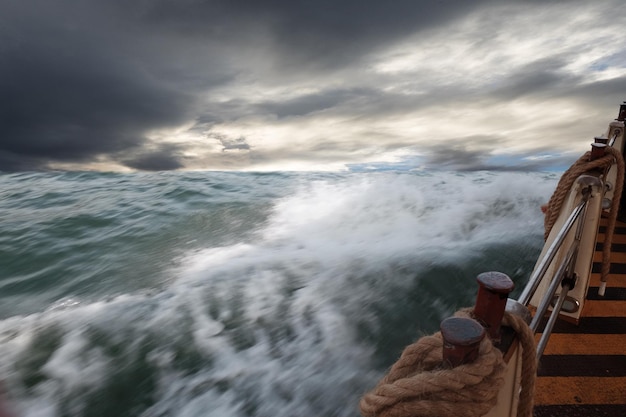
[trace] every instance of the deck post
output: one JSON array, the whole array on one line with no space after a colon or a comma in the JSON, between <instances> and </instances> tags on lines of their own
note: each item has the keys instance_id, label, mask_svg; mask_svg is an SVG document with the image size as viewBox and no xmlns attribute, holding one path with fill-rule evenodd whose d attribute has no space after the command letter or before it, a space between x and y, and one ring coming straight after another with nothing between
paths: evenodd
<instances>
[{"instance_id":1,"label":"deck post","mask_svg":"<svg viewBox=\"0 0 626 417\"><path fill-rule=\"evenodd\" d=\"M457 366L475 361L478 357L480 344L486 333L482 325L473 319L461 317L451 317L441 321L440 328L443 339L443 363L453 368Z\"/></svg>"},{"instance_id":2,"label":"deck post","mask_svg":"<svg viewBox=\"0 0 626 417\"><path fill-rule=\"evenodd\" d=\"M497 344L501 339L500 328L509 293L514 289L514 283L506 274L498 272L486 272L478 275L476 279L479 285L474 311L475 316L479 322L484 325L490 338Z\"/></svg>"},{"instance_id":3,"label":"deck post","mask_svg":"<svg viewBox=\"0 0 626 417\"><path fill-rule=\"evenodd\" d=\"M617 119L615 120L621 121L623 121L622 122L626 120L626 101L621 104L620 107Z\"/></svg>"},{"instance_id":4,"label":"deck post","mask_svg":"<svg viewBox=\"0 0 626 417\"><path fill-rule=\"evenodd\" d=\"M591 151L590 160L592 161L600 158L604 156L605 154L605 150L607 145L603 143L592 143L591 146Z\"/></svg>"},{"instance_id":5,"label":"deck post","mask_svg":"<svg viewBox=\"0 0 626 417\"><path fill-rule=\"evenodd\" d=\"M597 136L595 137L594 138L594 143L607 144L609 140L608 137L601 136Z\"/></svg>"}]
</instances>

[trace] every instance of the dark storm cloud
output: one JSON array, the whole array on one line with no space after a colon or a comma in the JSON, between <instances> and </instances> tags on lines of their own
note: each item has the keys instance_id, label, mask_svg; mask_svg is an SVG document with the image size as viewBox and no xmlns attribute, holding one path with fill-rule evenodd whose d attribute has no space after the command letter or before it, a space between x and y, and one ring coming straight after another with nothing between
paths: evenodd
<instances>
[{"instance_id":1,"label":"dark storm cloud","mask_svg":"<svg viewBox=\"0 0 626 417\"><path fill-rule=\"evenodd\" d=\"M220 142L222 146L222 152L230 150L250 150L250 145L246 141L246 137L229 138L224 135L216 134L209 136Z\"/></svg>"},{"instance_id":2,"label":"dark storm cloud","mask_svg":"<svg viewBox=\"0 0 626 417\"><path fill-rule=\"evenodd\" d=\"M395 36L454 17L470 7L462 0L453 6L401 0L389 5L377 2L367 6L359 1L284 2L272 1L200 1L108 2L67 0L52 4L43 1L12 3L4 6L0 24L0 93L0 149L3 153L0 170L44 166L48 161L87 162L101 156L115 157L127 149L135 150L147 144L146 132L162 127L175 126L191 116L195 99L188 89L195 87L209 88L226 81L225 71L207 61L193 61L190 54L180 53L182 39L191 37L217 42L253 36L263 26L268 27L276 40L274 47L280 49L284 47L302 57L335 60L340 56L354 56ZM305 112L347 99L346 95L334 97L333 92L296 103L265 105L269 111L284 114ZM139 168L180 168L175 157L161 160L153 156L124 164ZM149 36L160 36L160 42L149 40ZM175 65L172 61L191 60ZM203 51L192 46L193 52Z\"/></svg>"},{"instance_id":3,"label":"dark storm cloud","mask_svg":"<svg viewBox=\"0 0 626 417\"><path fill-rule=\"evenodd\" d=\"M132 147L140 146L144 140L142 136L144 129L164 126L182 121L181 115L186 109L188 98L179 92L167 90L145 79L130 68L117 72L110 64L101 63L109 68L103 72L99 68L85 69L81 62L70 59L41 60L36 62L36 52L29 66L15 59L0 70L0 85L4 101L0 103L2 147L6 151L35 157L65 160L83 160L97 154L115 152Z\"/></svg>"},{"instance_id":4,"label":"dark storm cloud","mask_svg":"<svg viewBox=\"0 0 626 417\"><path fill-rule=\"evenodd\" d=\"M607 101L614 106L622 101L626 100L626 75L608 80L598 81L592 84L587 84L570 88L560 92L562 96L571 99L586 103L597 108L605 108ZM617 110L615 110L615 116L617 116Z\"/></svg>"},{"instance_id":5,"label":"dark storm cloud","mask_svg":"<svg viewBox=\"0 0 626 417\"><path fill-rule=\"evenodd\" d=\"M394 162L380 162L347 164L348 169L352 171L395 170L412 170L419 169L431 171L452 171L467 172L488 170L489 171L564 171L580 156L574 153L557 155L548 153L542 154L535 151L529 153L501 154L492 155L489 151L470 150L463 146L457 146L452 149L422 149L422 154L406 155Z\"/></svg>"},{"instance_id":6,"label":"dark storm cloud","mask_svg":"<svg viewBox=\"0 0 626 417\"><path fill-rule=\"evenodd\" d=\"M299 116L336 107L346 102L355 100L359 98L366 98L375 94L373 90L360 89L358 90L329 90L322 93L310 94L282 101L268 101L260 103L255 106L260 112L273 114L279 117Z\"/></svg>"},{"instance_id":7,"label":"dark storm cloud","mask_svg":"<svg viewBox=\"0 0 626 417\"><path fill-rule=\"evenodd\" d=\"M162 148L150 151L143 151L132 157L121 157L121 160L124 165L131 168L148 171L156 171L173 170L181 168L184 166L181 161L182 157L178 149L173 146L163 146Z\"/></svg>"},{"instance_id":8,"label":"dark storm cloud","mask_svg":"<svg viewBox=\"0 0 626 417\"><path fill-rule=\"evenodd\" d=\"M580 75L568 74L565 69L569 63L564 55L537 61L519 68L508 76L500 85L494 86L491 97L504 100L513 100L520 97L533 95L543 97L547 99L563 98L569 100L574 100L582 103L606 107L608 102L612 107L626 98L626 76L617 77L609 80L602 80L590 82Z\"/></svg>"},{"instance_id":9,"label":"dark storm cloud","mask_svg":"<svg viewBox=\"0 0 626 417\"><path fill-rule=\"evenodd\" d=\"M235 115L239 117L253 115L264 115L275 116L279 119L293 117L311 115L319 112L330 111L334 114L355 115L359 117L373 116L382 117L399 112L411 111L458 100L458 90L440 89L437 103L429 102L426 97L388 92L372 87L360 87L358 88L338 89L330 88L314 93L307 93L294 97L260 101L239 99L219 103L219 106L214 106L213 111L222 115ZM214 117L205 121L208 125L225 119Z\"/></svg>"},{"instance_id":10,"label":"dark storm cloud","mask_svg":"<svg viewBox=\"0 0 626 417\"><path fill-rule=\"evenodd\" d=\"M0 151L0 172L4 171L9 172L29 170L37 170L45 168L45 166L42 161L37 158L33 158L26 156L13 154L13 153L2 151Z\"/></svg>"},{"instance_id":11,"label":"dark storm cloud","mask_svg":"<svg viewBox=\"0 0 626 417\"><path fill-rule=\"evenodd\" d=\"M501 99L511 100L525 95L542 94L547 94L551 95L563 88L577 84L581 79L568 74L564 69L568 64L566 57L558 57L554 56L547 59L542 59L520 67L514 71L504 80L494 87L493 95Z\"/></svg>"},{"instance_id":12,"label":"dark storm cloud","mask_svg":"<svg viewBox=\"0 0 626 417\"><path fill-rule=\"evenodd\" d=\"M485 148L479 149L469 149L462 141L466 138L459 140L453 140L448 144L440 144L429 149L425 150L425 165L432 168L450 170L474 170L478 167L484 166L484 164L489 155ZM498 139L495 138L479 138L490 142Z\"/></svg>"},{"instance_id":13,"label":"dark storm cloud","mask_svg":"<svg viewBox=\"0 0 626 417\"><path fill-rule=\"evenodd\" d=\"M411 118L415 114L453 105L477 105L532 96L614 104L626 87L626 79L588 82L567 72L572 60L569 52L556 52L549 58L520 61L515 68L501 68L498 60L493 61L494 82L442 76L431 78L439 63L423 69L419 60L410 63L407 73L372 70L378 59L389 59L389 55L375 55L407 37L455 35L458 22L475 12L504 7L502 2L484 0L364 2L360 0L279 1L275 0L101 0L32 0L2 4L0 21L0 170L40 169L58 163L112 162L136 169L157 170L185 168L190 160L182 155L201 154L217 166L294 158L327 161L353 155L364 148L364 153L407 147L407 138L389 128L356 129L354 138L315 137L316 143L296 151L289 142L265 151L254 136L254 117L259 124L284 123L307 117L314 128L319 114L328 114L354 124L375 122L386 118ZM430 150L429 163L464 169L485 164L485 157L473 147L462 144L443 151ZM507 26L501 19L514 16L494 13L469 35L467 54L480 57L491 39ZM167 144L168 133L182 128L207 141L184 144L173 136L177 145ZM624 52L618 52L590 65L595 71L622 64ZM542 11L546 2L518 1L517 12L530 7ZM463 74L465 70L461 61L452 75ZM228 124L221 141L219 123ZM570 9L585 2L565 2ZM238 132L239 122L249 130Z\"/></svg>"},{"instance_id":14,"label":"dark storm cloud","mask_svg":"<svg viewBox=\"0 0 626 417\"><path fill-rule=\"evenodd\" d=\"M446 144L434 145L421 148L422 157L414 168L423 168L437 170L470 171L488 170L493 171L531 171L554 170L564 170L574 162L580 155L571 152L564 154L553 154L549 148L537 148L529 152L518 152L514 154L507 153L507 150L497 147L503 138L499 136L477 136L453 139L446 141Z\"/></svg>"},{"instance_id":15,"label":"dark storm cloud","mask_svg":"<svg viewBox=\"0 0 626 417\"><path fill-rule=\"evenodd\" d=\"M218 115L191 115L195 98L189 89L207 89L228 81L228 70L205 60L192 58L213 51L192 45L189 55L181 51L188 45L183 42L191 38L235 46L239 42L245 42L261 30L273 35L272 57L282 64L314 60L329 66L348 62L388 40L419 29L445 22L476 6L464 1L444 4L403 0L388 5L377 1L367 5L360 1L290 1L203 1L189 0L118 2L65 0L54 4L41 1L5 4L0 22L0 89L3 99L0 105L0 149L3 153L0 169L8 170L26 166L36 168L51 162L88 162L102 155L115 159L124 149L137 149L149 143L146 137L148 131L178 124L192 117L219 119ZM287 103L261 104L267 111L281 115L306 113L350 99L350 93L329 92ZM179 163L163 163L156 166L178 168ZM135 167L152 167L152 163L131 163ZM224 58L215 54L214 63Z\"/></svg>"},{"instance_id":16,"label":"dark storm cloud","mask_svg":"<svg viewBox=\"0 0 626 417\"><path fill-rule=\"evenodd\" d=\"M458 0L445 2L417 0L397 0L393 2L365 2L361 0L321 0L317 1L299 0L288 1L270 0L159 0L151 2L141 2L134 6L135 13L142 22L166 28L171 31L194 37L214 37L218 39L240 38L263 31L274 39L273 47L281 52L281 63L288 65L304 63L311 65L335 66L350 63L361 55L391 40L416 31L444 24L489 1L469 1ZM124 2L124 10L128 7Z\"/></svg>"},{"instance_id":17,"label":"dark storm cloud","mask_svg":"<svg viewBox=\"0 0 626 417\"><path fill-rule=\"evenodd\" d=\"M140 60L135 59L119 34L94 12L71 2L66 2L67 10L58 10L44 3L12 5L0 19L3 29L0 33L0 90L2 98L0 102L0 150L20 161L16 163L4 158L0 170L10 170L19 167L39 168L49 161L66 162L88 162L102 155L114 155L121 151L141 147L146 141L145 132L150 129L173 125L184 121L194 98L183 90L174 88L156 79Z\"/></svg>"}]
</instances>

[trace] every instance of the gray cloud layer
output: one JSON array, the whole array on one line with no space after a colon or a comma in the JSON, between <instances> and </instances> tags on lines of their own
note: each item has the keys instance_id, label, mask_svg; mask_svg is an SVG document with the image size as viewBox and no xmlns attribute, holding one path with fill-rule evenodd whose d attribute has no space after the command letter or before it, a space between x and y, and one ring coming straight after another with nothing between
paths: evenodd
<instances>
[{"instance_id":1,"label":"gray cloud layer","mask_svg":"<svg viewBox=\"0 0 626 417\"><path fill-rule=\"evenodd\" d=\"M504 137L485 123L484 132L470 131L460 144L458 132L432 132L432 136L446 136L448 148L430 146L426 122L455 123L445 117L448 107L459 121L464 105L469 110L502 108L501 103L518 103L545 114L543 105L576 107L581 120L560 120L549 128L593 121L626 97L626 76L623 71L626 54L619 37L603 36L610 43L602 57L596 53L601 45L578 39L580 34L565 27L564 37L573 39L571 48L549 44L551 33L542 33L540 27L509 33L506 24L519 25L514 16L548 21L561 10L581 19L580 32L607 19L619 3L590 6L585 2L509 2L507 7L495 1L462 1L446 2L402 0L390 3L357 1L183 0L127 1L83 0L3 2L0 22L0 171L39 169L58 166L87 167L96 164L144 170L164 170L184 168L247 169L284 164L287 168L314 162L318 165L392 159L394 154L420 154L423 164L474 170L488 166L488 157ZM589 79L577 60L588 54L588 70L609 75ZM550 149L550 145L532 144L527 132L518 131L519 138L538 152ZM531 117L511 118L512 123L539 123ZM548 47L555 49L537 57L529 48L541 51ZM517 150L520 158L533 154L527 150ZM519 166L541 168L539 162ZM411 122L425 130L414 132ZM527 43L527 49L508 50Z\"/></svg>"}]
</instances>

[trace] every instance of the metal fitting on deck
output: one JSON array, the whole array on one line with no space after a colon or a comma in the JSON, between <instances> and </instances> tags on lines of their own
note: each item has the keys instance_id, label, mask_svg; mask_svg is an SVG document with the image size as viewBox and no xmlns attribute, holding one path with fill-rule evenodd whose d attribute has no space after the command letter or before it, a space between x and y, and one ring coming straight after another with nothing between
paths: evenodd
<instances>
[{"instance_id":1,"label":"metal fitting on deck","mask_svg":"<svg viewBox=\"0 0 626 417\"><path fill-rule=\"evenodd\" d=\"M443 339L443 363L451 367L454 367L475 361L478 357L480 344L486 333L482 325L473 319L461 317L451 317L442 321L440 325L440 329Z\"/></svg>"},{"instance_id":2,"label":"metal fitting on deck","mask_svg":"<svg viewBox=\"0 0 626 417\"><path fill-rule=\"evenodd\" d=\"M603 136L597 136L595 137L594 138L594 143L607 144L608 144L608 138Z\"/></svg>"},{"instance_id":3,"label":"metal fitting on deck","mask_svg":"<svg viewBox=\"0 0 626 417\"><path fill-rule=\"evenodd\" d=\"M626 102L622 102L624 103L620 105L620 107L617 119L616 120L620 121L624 121L626 118Z\"/></svg>"},{"instance_id":4,"label":"metal fitting on deck","mask_svg":"<svg viewBox=\"0 0 626 417\"><path fill-rule=\"evenodd\" d=\"M591 150L590 161L592 161L600 158L604 156L605 154L605 150L607 145L604 143L592 143L591 146Z\"/></svg>"},{"instance_id":5,"label":"metal fitting on deck","mask_svg":"<svg viewBox=\"0 0 626 417\"><path fill-rule=\"evenodd\" d=\"M509 293L514 289L514 283L506 274L498 272L486 272L478 275L476 279L479 285L478 292L474 309L474 315L485 327L490 337L495 343L499 342L501 337L500 328Z\"/></svg>"}]
</instances>

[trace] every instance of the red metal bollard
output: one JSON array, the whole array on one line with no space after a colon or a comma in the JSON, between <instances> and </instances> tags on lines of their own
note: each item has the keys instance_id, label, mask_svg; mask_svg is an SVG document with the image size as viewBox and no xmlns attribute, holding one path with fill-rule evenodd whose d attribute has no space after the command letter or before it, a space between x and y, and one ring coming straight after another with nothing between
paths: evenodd
<instances>
[{"instance_id":1,"label":"red metal bollard","mask_svg":"<svg viewBox=\"0 0 626 417\"><path fill-rule=\"evenodd\" d=\"M479 285L474 311L476 317L485 327L490 338L496 343L500 341L500 328L506 305L508 295L514 288L514 283L507 275L499 272L487 272L478 275L476 279Z\"/></svg>"},{"instance_id":2,"label":"red metal bollard","mask_svg":"<svg viewBox=\"0 0 626 417\"><path fill-rule=\"evenodd\" d=\"M624 103L620 105L619 113L618 116L616 120L621 121L625 121L626 119L626 102L622 102Z\"/></svg>"},{"instance_id":3,"label":"red metal bollard","mask_svg":"<svg viewBox=\"0 0 626 417\"><path fill-rule=\"evenodd\" d=\"M605 145L608 144L608 139L607 137L597 136L598 137L594 137L594 143L605 144Z\"/></svg>"},{"instance_id":4,"label":"red metal bollard","mask_svg":"<svg viewBox=\"0 0 626 417\"><path fill-rule=\"evenodd\" d=\"M605 149L607 145L602 143L592 143L591 146L591 150L590 161L592 161L600 158L604 156L605 154Z\"/></svg>"},{"instance_id":5,"label":"red metal bollard","mask_svg":"<svg viewBox=\"0 0 626 417\"><path fill-rule=\"evenodd\" d=\"M481 324L472 319L460 317L451 317L441 321L440 328L444 343L443 346L443 360L446 365L453 367L472 362L478 358L480 343L483 339L485 335L485 330Z\"/></svg>"}]
</instances>

